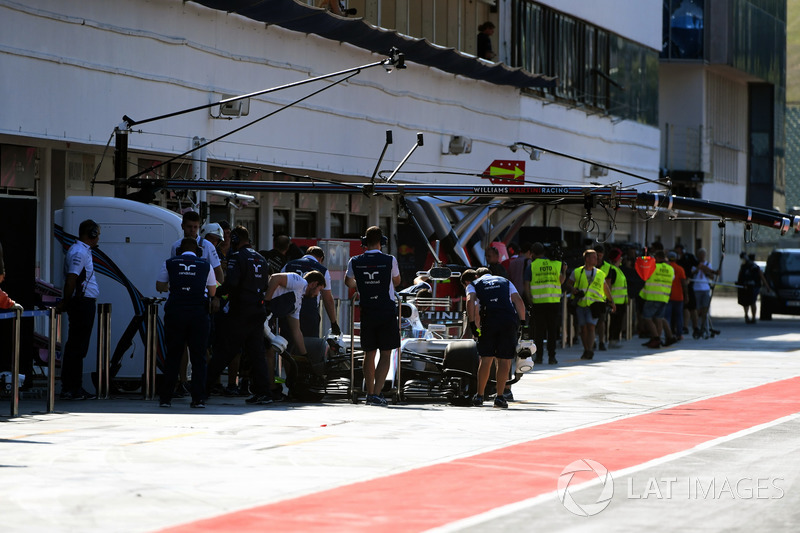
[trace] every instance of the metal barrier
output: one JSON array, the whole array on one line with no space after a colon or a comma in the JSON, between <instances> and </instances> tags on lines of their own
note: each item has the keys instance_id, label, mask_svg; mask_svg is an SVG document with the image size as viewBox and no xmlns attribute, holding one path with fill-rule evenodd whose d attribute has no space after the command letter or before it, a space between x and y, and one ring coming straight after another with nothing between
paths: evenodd
<instances>
[{"instance_id":1,"label":"metal barrier","mask_svg":"<svg viewBox=\"0 0 800 533\"><path fill-rule=\"evenodd\" d=\"M58 322L54 307L48 310L24 311L18 308L8 312L0 313L0 319L12 319L12 352L10 417L19 417L19 381L21 341L21 318L51 315L51 337L49 349L49 368L54 367L55 351L55 340L54 325ZM54 401L50 399L54 394L54 373L51 369L48 378L48 393L47 412L53 412Z\"/></svg>"},{"instance_id":2,"label":"metal barrier","mask_svg":"<svg viewBox=\"0 0 800 533\"><path fill-rule=\"evenodd\" d=\"M358 403L359 395L356 391L355 382L355 321L354 316L355 318L356 295L354 294L350 301L350 326L349 330L350 336L350 388L349 393L352 403Z\"/></svg>"},{"instance_id":3,"label":"metal barrier","mask_svg":"<svg viewBox=\"0 0 800 533\"><path fill-rule=\"evenodd\" d=\"M96 369L97 382L96 386L98 399L108 399L110 388L110 337L111 303L104 303L97 306L98 313L97 348L97 362Z\"/></svg>"},{"instance_id":4,"label":"metal barrier","mask_svg":"<svg viewBox=\"0 0 800 533\"><path fill-rule=\"evenodd\" d=\"M50 326L49 330L48 363L46 413L52 413L55 409L55 355L58 335L61 330L61 315L57 313L55 307L49 308Z\"/></svg>"}]
</instances>

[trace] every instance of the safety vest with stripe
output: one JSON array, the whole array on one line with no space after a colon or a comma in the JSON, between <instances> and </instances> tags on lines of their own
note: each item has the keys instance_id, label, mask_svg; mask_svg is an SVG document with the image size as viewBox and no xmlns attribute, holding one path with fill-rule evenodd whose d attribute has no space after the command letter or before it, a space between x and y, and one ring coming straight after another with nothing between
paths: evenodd
<instances>
[{"instance_id":1,"label":"safety vest with stripe","mask_svg":"<svg viewBox=\"0 0 800 533\"><path fill-rule=\"evenodd\" d=\"M537 258L531 262L531 271L530 292L533 304L550 303L556 303L560 301L561 295L561 289L560 276L562 267L562 263L558 261L554 261L543 258Z\"/></svg>"},{"instance_id":2,"label":"safety vest with stripe","mask_svg":"<svg viewBox=\"0 0 800 533\"><path fill-rule=\"evenodd\" d=\"M669 301L674 275L674 269L668 263L657 263L655 270L645 284L639 295L643 300L668 303Z\"/></svg>"},{"instance_id":3,"label":"safety vest with stripe","mask_svg":"<svg viewBox=\"0 0 800 533\"><path fill-rule=\"evenodd\" d=\"M620 268L614 265L610 265L610 270L612 269L616 272L616 276L611 288L613 302L618 305L627 303L628 299L627 280Z\"/></svg>"},{"instance_id":4,"label":"safety vest with stripe","mask_svg":"<svg viewBox=\"0 0 800 533\"><path fill-rule=\"evenodd\" d=\"M577 267L574 272L574 279L575 277L574 288L585 291L585 296L577 302L579 307L587 307L596 302L606 302L604 287L606 276L605 272L597 268L593 269L596 273L590 285L584 271L585 267Z\"/></svg>"}]
</instances>

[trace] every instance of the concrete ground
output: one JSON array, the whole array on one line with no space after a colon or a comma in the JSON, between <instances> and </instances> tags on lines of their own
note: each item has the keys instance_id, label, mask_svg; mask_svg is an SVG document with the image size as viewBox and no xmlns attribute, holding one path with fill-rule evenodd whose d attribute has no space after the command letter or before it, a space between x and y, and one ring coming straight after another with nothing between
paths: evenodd
<instances>
[{"instance_id":1,"label":"concrete ground","mask_svg":"<svg viewBox=\"0 0 800 533\"><path fill-rule=\"evenodd\" d=\"M513 387L516 400L507 411L416 402L383 409L336 399L319 404L279 404L257 408L245 406L243 398L212 397L206 410L189 409L188 400L175 400L170 410L137 398L57 403L57 414L43 414L44 400L22 400L18 419L0 418L0 493L4 530L11 531L261 531L279 528L291 531L349 531L378 528L390 531L486 531L489 527L523 531L624 531L693 529L703 531L746 531L759 527L771 531L796 531L800 520L800 393L800 337L796 318L776 316L773 321L746 325L735 298L716 296L711 308L720 336L703 340L686 339L673 346L655 350L640 346L643 340L633 339L618 349L595 353L594 361L582 361L578 345L558 352L559 366L540 365ZM590 466L563 487L567 467L582 460ZM653 417L672 415L669 425L653 426ZM598 477L605 466L611 477Z\"/></svg>"}]
</instances>

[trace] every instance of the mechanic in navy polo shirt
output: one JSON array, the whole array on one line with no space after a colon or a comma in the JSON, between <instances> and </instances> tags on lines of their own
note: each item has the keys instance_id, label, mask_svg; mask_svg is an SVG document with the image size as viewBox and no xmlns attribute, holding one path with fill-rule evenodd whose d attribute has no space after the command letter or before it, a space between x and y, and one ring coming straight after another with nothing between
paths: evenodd
<instances>
[{"instance_id":1,"label":"mechanic in navy polo shirt","mask_svg":"<svg viewBox=\"0 0 800 533\"><path fill-rule=\"evenodd\" d=\"M357 290L359 294L360 316L360 336L361 348L365 353L363 368L367 396L366 405L387 406L387 402L381 393L390 367L390 359L392 351L400 346L400 335L398 313L395 298L395 288L401 281L398 263L395 257L382 252L380 247L388 242L378 226L369 227L361 241L366 250L363 254L351 258L348 264L345 280L346 285ZM377 368L375 364L375 355L380 349L380 356Z\"/></svg>"},{"instance_id":2,"label":"mechanic in navy polo shirt","mask_svg":"<svg viewBox=\"0 0 800 533\"><path fill-rule=\"evenodd\" d=\"M188 345L192 366L192 379L191 384L192 408L205 408L206 354L210 328L209 296L213 297L216 290L216 278L209 262L197 256L199 249L196 239L189 237L182 240L178 249L179 255L165 261L156 281L156 289L160 292L170 291L165 307L164 322L166 349L166 367L160 398L160 407L170 407L172 396L178 376L181 361L184 351L184 346Z\"/></svg>"},{"instance_id":3,"label":"mechanic in navy polo shirt","mask_svg":"<svg viewBox=\"0 0 800 533\"><path fill-rule=\"evenodd\" d=\"M487 267L477 269L478 278L467 287L467 313L473 335L477 337L477 346L480 357L478 372L478 391L473 400L473 405L479 406L483 404L485 388L488 382L492 364L497 360L496 381L498 393L494 402L495 408L507 408L508 404L502 393L510 373L511 363L516 354L520 325L526 318L524 302L514 286L509 280L501 276L492 275ZM479 315L481 326L479 331L474 319L476 311Z\"/></svg>"},{"instance_id":4,"label":"mechanic in navy polo shirt","mask_svg":"<svg viewBox=\"0 0 800 533\"><path fill-rule=\"evenodd\" d=\"M302 276L308 272L315 271L322 273L325 279L325 284L319 296L303 296L299 319L301 331L304 337L319 337L320 312L319 303L321 298L331 324L331 331L333 335L340 335L341 331L337 321L335 306L331 290L331 278L328 269L322 264L325 257L324 251L319 246L310 246L303 257L288 261L284 266L281 272L294 272Z\"/></svg>"}]
</instances>

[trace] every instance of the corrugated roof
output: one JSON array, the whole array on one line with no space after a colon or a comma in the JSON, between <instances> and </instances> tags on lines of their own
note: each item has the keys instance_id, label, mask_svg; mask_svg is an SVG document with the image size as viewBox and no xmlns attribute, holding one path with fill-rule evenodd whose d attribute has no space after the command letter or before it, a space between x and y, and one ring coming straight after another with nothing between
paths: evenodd
<instances>
[{"instance_id":1,"label":"corrugated roof","mask_svg":"<svg viewBox=\"0 0 800 533\"><path fill-rule=\"evenodd\" d=\"M556 85L556 79L499 63L490 63L452 48L447 48L431 43L425 39L408 37L397 32L372 25L360 18L346 18L335 15L323 9L306 5L295 0L192 0L196 3L214 9L238 14L251 19L299 32L316 34L326 38L351 44L378 54L387 54L394 47L404 54L406 60L432 67L451 73L500 85L508 85L520 88L533 88L552 87Z\"/></svg>"}]
</instances>

